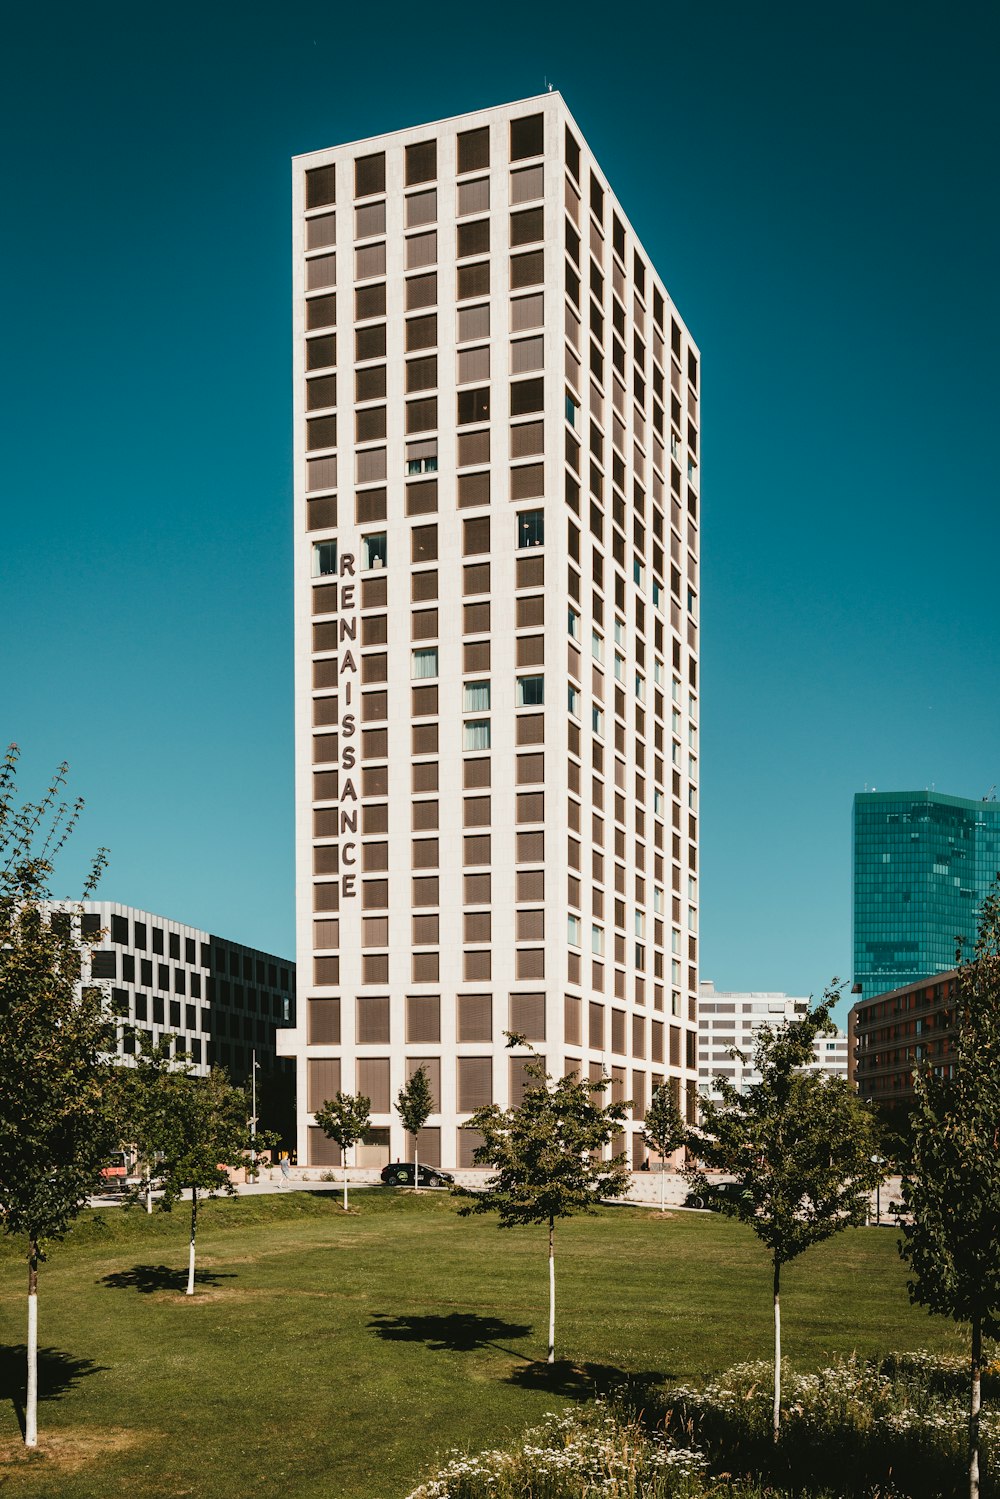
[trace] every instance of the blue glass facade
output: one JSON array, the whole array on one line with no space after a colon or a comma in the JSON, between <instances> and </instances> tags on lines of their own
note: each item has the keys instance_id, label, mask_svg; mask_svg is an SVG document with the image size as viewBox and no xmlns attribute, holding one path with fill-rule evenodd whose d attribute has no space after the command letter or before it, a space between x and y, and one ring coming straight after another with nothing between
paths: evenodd
<instances>
[{"instance_id":1,"label":"blue glass facade","mask_svg":"<svg viewBox=\"0 0 1000 1499\"><path fill-rule=\"evenodd\" d=\"M1000 802L969 800L924 791L856 793L853 811L853 938L854 978L864 999L955 968L957 938L975 939L979 903L1000 872Z\"/></svg>"}]
</instances>

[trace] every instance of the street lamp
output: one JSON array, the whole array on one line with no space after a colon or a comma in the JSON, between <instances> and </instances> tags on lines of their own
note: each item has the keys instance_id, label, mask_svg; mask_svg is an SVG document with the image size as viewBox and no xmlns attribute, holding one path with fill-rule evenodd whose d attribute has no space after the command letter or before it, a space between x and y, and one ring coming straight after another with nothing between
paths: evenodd
<instances>
[{"instance_id":1,"label":"street lamp","mask_svg":"<svg viewBox=\"0 0 1000 1499\"><path fill-rule=\"evenodd\" d=\"M256 1180L257 1170L256 1150L257 1116L256 1089L258 1065L255 1048L252 1052L251 1078L252 1086L252 1095L250 1129L252 1143L251 1150L253 1176Z\"/></svg>"},{"instance_id":2,"label":"street lamp","mask_svg":"<svg viewBox=\"0 0 1000 1499\"><path fill-rule=\"evenodd\" d=\"M876 1226L880 1226L880 1193L882 1177L880 1173L876 1183ZM877 1167L881 1168L886 1164L886 1160L877 1154L871 1156L871 1163Z\"/></svg>"}]
</instances>

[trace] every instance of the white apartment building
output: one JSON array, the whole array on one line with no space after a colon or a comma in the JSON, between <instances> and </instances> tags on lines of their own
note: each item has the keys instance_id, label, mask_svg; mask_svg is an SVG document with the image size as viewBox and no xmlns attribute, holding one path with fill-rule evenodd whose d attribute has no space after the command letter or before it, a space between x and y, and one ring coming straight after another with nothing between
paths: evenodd
<instances>
[{"instance_id":1,"label":"white apartment building","mask_svg":"<svg viewBox=\"0 0 1000 1499\"><path fill-rule=\"evenodd\" d=\"M241 1083L249 1077L253 1056L264 1075L283 1074L289 1065L277 1059L276 1036L279 1029L295 1023L295 965L284 959L147 911L111 901L55 902L69 922L79 918L83 937L96 942L80 982L99 984L107 996L109 1019L115 1030L115 1054L124 1064L136 1054L138 1042L154 1043L169 1037L177 1050L187 1053L197 1074L205 1075L213 1064L225 1066L233 1080Z\"/></svg>"},{"instance_id":2,"label":"white apartment building","mask_svg":"<svg viewBox=\"0 0 1000 1499\"><path fill-rule=\"evenodd\" d=\"M810 1009L810 999L772 992L717 991L711 981L701 981L700 986L698 1057L699 1093L718 1102L720 1095L713 1082L723 1076L741 1091L760 1081L760 1073L751 1065L758 1031L763 1027L774 1028L803 1017ZM848 1079L848 1037L838 1030L835 1035L818 1036L813 1044L814 1060L805 1070L829 1073ZM740 1050L747 1059L746 1064L731 1055L732 1047Z\"/></svg>"},{"instance_id":3,"label":"white apartment building","mask_svg":"<svg viewBox=\"0 0 1000 1499\"><path fill-rule=\"evenodd\" d=\"M652 1086L666 1078L693 1109L697 1074L698 816L699 352L559 93L309 154L293 161L296 733L299 1021L279 1042L297 1064L300 1163L337 1164L339 1154L314 1123L314 1110L338 1089L369 1096L374 1126L359 1161L376 1166L408 1149L393 1103L408 1074L425 1064L437 1105L419 1144L421 1161L468 1168L477 1139L465 1124L479 1106L520 1100L525 1049L507 1050L505 1031L523 1034L552 1071L611 1077L611 1097L633 1100L624 1148L641 1165L639 1129Z\"/></svg>"}]
</instances>

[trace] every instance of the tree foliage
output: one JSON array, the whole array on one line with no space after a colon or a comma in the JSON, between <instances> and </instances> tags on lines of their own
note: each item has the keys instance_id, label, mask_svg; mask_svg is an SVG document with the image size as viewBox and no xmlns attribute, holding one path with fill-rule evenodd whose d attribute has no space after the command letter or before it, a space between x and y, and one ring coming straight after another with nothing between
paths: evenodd
<instances>
[{"instance_id":1,"label":"tree foliage","mask_svg":"<svg viewBox=\"0 0 1000 1499\"><path fill-rule=\"evenodd\" d=\"M668 1157L687 1143L689 1132L681 1114L680 1108L669 1083L660 1083L653 1090L643 1123L642 1137L646 1147L659 1155L661 1164L660 1205L662 1212L664 1208L665 1161Z\"/></svg>"},{"instance_id":2,"label":"tree foliage","mask_svg":"<svg viewBox=\"0 0 1000 1499\"><path fill-rule=\"evenodd\" d=\"M915 1103L911 1115L911 1158L901 1192L911 1221L903 1223L900 1251L911 1272L908 1287L911 1301L971 1327L972 1345L969 1441L969 1484L973 1499L979 1487L979 1410L983 1335L1000 1339L1000 893L996 885L982 904L974 953L968 958L960 946L956 1001L956 1037L953 1057L935 1067L927 1059L914 1074Z\"/></svg>"},{"instance_id":3,"label":"tree foliage","mask_svg":"<svg viewBox=\"0 0 1000 1499\"><path fill-rule=\"evenodd\" d=\"M802 1018L775 1028L761 1027L755 1042L754 1066L761 1079L740 1092L725 1076L714 1081L721 1100L702 1099L700 1126L690 1142L701 1164L687 1173L697 1189L707 1187L702 1167L714 1168L734 1178L740 1190L718 1202L723 1212L747 1223L768 1249L772 1260L775 1325L774 1429L777 1434L780 1412L780 1273L782 1266L838 1232L866 1221L871 1192L881 1177L878 1124L874 1114L859 1098L844 1078L805 1070L814 1059L814 1039L835 1030L829 1012L841 993L835 980L822 1002Z\"/></svg>"},{"instance_id":4,"label":"tree foliage","mask_svg":"<svg viewBox=\"0 0 1000 1499\"><path fill-rule=\"evenodd\" d=\"M370 1125L370 1098L361 1094L347 1094L338 1090L333 1099L325 1101L315 1113L316 1124L340 1147L342 1154L343 1176L343 1205L345 1212L348 1206L347 1185L347 1154L366 1134Z\"/></svg>"},{"instance_id":5,"label":"tree foliage","mask_svg":"<svg viewBox=\"0 0 1000 1499\"><path fill-rule=\"evenodd\" d=\"M525 1064L527 1086L521 1104L502 1111L496 1104L480 1110L469 1119L469 1127L482 1133L482 1143L474 1153L475 1163L494 1170L481 1192L459 1211L464 1215L497 1212L500 1228L547 1223L549 1231L550 1295L549 1362L554 1361L554 1227L557 1220L579 1213L592 1213L602 1199L620 1197L627 1191L631 1176L623 1153L606 1160L601 1155L626 1118L626 1103L600 1104L609 1079L583 1080L574 1073L554 1080L545 1069L544 1060L533 1051ZM508 1032L508 1047L526 1046L523 1036Z\"/></svg>"},{"instance_id":6,"label":"tree foliage","mask_svg":"<svg viewBox=\"0 0 1000 1499\"><path fill-rule=\"evenodd\" d=\"M422 1063L414 1071L397 1096L396 1108L404 1128L412 1136L414 1147L414 1186L419 1191L419 1171L418 1136L434 1109L434 1101L426 1069Z\"/></svg>"},{"instance_id":7,"label":"tree foliage","mask_svg":"<svg viewBox=\"0 0 1000 1499\"><path fill-rule=\"evenodd\" d=\"M0 1225L5 1233L26 1239L29 1305L29 1367L25 1441L32 1446L37 1440L37 1276L48 1245L63 1237L91 1193L117 1141L114 1122L107 1105L108 1021L102 988L79 982L88 965L91 945L82 933L80 906L53 904L51 885L55 860L77 824L84 802L62 800L69 767L61 765L40 801L18 804L18 750L11 745L0 770ZM95 856L81 894L92 895L104 868L106 850Z\"/></svg>"}]
</instances>

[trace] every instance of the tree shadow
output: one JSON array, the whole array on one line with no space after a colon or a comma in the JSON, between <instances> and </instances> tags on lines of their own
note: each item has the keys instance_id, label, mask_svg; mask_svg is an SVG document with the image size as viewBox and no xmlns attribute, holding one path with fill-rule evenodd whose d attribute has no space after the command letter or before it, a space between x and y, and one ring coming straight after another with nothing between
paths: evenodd
<instances>
[{"instance_id":1,"label":"tree shadow","mask_svg":"<svg viewBox=\"0 0 1000 1499\"><path fill-rule=\"evenodd\" d=\"M38 1348L38 1402L58 1400L86 1377L106 1370L107 1366L101 1366L86 1358L78 1358L54 1348ZM22 1344L0 1347L0 1401L11 1401L23 1436L25 1429L25 1410L27 1387L27 1346Z\"/></svg>"},{"instance_id":2,"label":"tree shadow","mask_svg":"<svg viewBox=\"0 0 1000 1499\"><path fill-rule=\"evenodd\" d=\"M113 1289L133 1289L142 1294L169 1291L182 1292L186 1291L188 1279L188 1269L179 1270L163 1265L138 1264L122 1271L114 1272L102 1277L99 1283ZM219 1273L206 1270L195 1270L195 1286L217 1286L222 1280L238 1278L234 1273Z\"/></svg>"},{"instance_id":3,"label":"tree shadow","mask_svg":"<svg viewBox=\"0 0 1000 1499\"><path fill-rule=\"evenodd\" d=\"M504 1346L498 1339L509 1340L522 1338L530 1334L533 1328L529 1325L510 1323L494 1317L462 1312L455 1312L445 1315L400 1315L376 1314L368 1326L384 1341L424 1342L433 1351L469 1352L488 1347L517 1358L527 1358L522 1353Z\"/></svg>"},{"instance_id":4,"label":"tree shadow","mask_svg":"<svg viewBox=\"0 0 1000 1499\"><path fill-rule=\"evenodd\" d=\"M533 1361L513 1371L505 1381L521 1389L557 1395L583 1402L600 1397L613 1397L628 1409L636 1413L646 1410L655 1398L655 1388L673 1377L661 1371L630 1372L615 1366L589 1362L578 1365L566 1360L558 1360L552 1364L541 1361Z\"/></svg>"}]
</instances>

